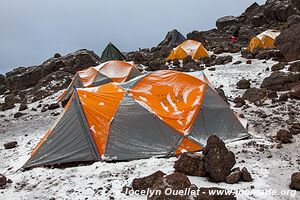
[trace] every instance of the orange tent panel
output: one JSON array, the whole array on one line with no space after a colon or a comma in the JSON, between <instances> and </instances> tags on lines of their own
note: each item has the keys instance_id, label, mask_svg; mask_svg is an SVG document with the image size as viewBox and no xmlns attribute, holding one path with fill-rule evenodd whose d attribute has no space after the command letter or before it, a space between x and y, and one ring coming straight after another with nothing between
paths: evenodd
<instances>
[{"instance_id":1,"label":"orange tent panel","mask_svg":"<svg viewBox=\"0 0 300 200\"><path fill-rule=\"evenodd\" d=\"M85 70L80 71L76 72L78 73L81 80L84 86L84 87L88 87L92 85L98 73L98 71L93 67L87 69Z\"/></svg>"},{"instance_id":2,"label":"orange tent panel","mask_svg":"<svg viewBox=\"0 0 300 200\"><path fill-rule=\"evenodd\" d=\"M187 56L189 55L194 59L198 59L204 57L208 57L209 55L207 51L201 43L197 41L191 40L186 40L171 51L170 55L167 58L167 60L172 60L176 59L181 60Z\"/></svg>"},{"instance_id":3,"label":"orange tent panel","mask_svg":"<svg viewBox=\"0 0 300 200\"><path fill-rule=\"evenodd\" d=\"M177 148L175 154L177 155L182 154L182 153L187 151L190 152L194 152L199 151L203 149L203 147L198 144L187 138L184 138L180 144Z\"/></svg>"},{"instance_id":4,"label":"orange tent panel","mask_svg":"<svg viewBox=\"0 0 300 200\"><path fill-rule=\"evenodd\" d=\"M155 114L162 120L177 131L183 135L187 135L191 128L197 115L203 100L206 84L198 79L185 74L171 71L160 71L153 74L148 75L135 85L129 92L136 100Z\"/></svg>"},{"instance_id":5,"label":"orange tent panel","mask_svg":"<svg viewBox=\"0 0 300 200\"><path fill-rule=\"evenodd\" d=\"M105 75L114 81L120 83L126 81L132 70L135 66L132 65L126 62L118 61L109 61L111 62L107 62L99 71L101 71L99 72Z\"/></svg>"},{"instance_id":6,"label":"orange tent panel","mask_svg":"<svg viewBox=\"0 0 300 200\"><path fill-rule=\"evenodd\" d=\"M89 127L97 147L99 154L103 155L105 152L106 145L109 132L110 125L122 99L125 93L124 89L121 88L113 83L109 83L99 87L80 89L77 90L80 100L82 104L82 107L86 116Z\"/></svg>"}]
</instances>

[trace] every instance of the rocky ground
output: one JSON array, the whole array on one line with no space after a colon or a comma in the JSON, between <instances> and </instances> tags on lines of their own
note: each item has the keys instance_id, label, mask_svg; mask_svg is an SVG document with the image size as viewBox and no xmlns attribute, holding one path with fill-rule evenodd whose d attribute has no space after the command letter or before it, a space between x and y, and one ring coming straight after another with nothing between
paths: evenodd
<instances>
[{"instance_id":1,"label":"rocky ground","mask_svg":"<svg viewBox=\"0 0 300 200\"><path fill-rule=\"evenodd\" d=\"M165 62L165 58L176 44L169 45L173 36L177 34L176 30L170 31L162 42L156 47L125 53L128 60L135 62L144 73L161 69L167 69L181 71L197 77L204 71L208 78L222 97L229 103L232 108L242 119L243 123L248 122L248 128L251 138L226 145L228 149L234 153L236 161L230 168L240 167L248 169L253 179L249 182L240 181L234 184L224 183L233 181L240 172L233 171L234 175L228 180L216 183L212 176L204 178L198 170L196 174L185 173L189 177L174 173L174 166L178 158L153 158L128 162L110 163L103 163L99 162L89 165L62 169L36 168L25 172L20 169L29 157L32 150L45 133L59 117L63 109L60 105L56 103L56 98L69 83L76 72L85 68L98 65L102 60L93 52L88 50L80 50L64 56L57 54L40 65L29 67L21 67L0 76L0 159L0 199L137 199L147 199L146 195L134 195L126 196L122 191L125 187L133 187L133 179L144 177L160 170L168 176L160 179L161 185L154 186L159 188L173 180L182 180L183 186L203 188L218 187L230 190L237 189L244 191L264 190L273 189L279 192L283 190L289 190L287 195L238 195L236 199L297 199L300 195L299 191L293 193L289 188L300 189L300 175L295 172L300 172L300 151L299 147L300 137L300 106L299 102L300 94L300 45L299 41L300 21L300 6L297 0L268 0L265 5L252 4L241 16L228 16L218 19L216 23L217 29L206 31L193 31L187 34L187 38L202 42L210 52L212 57L195 61L188 57L182 61ZM249 52L244 50L249 38L269 28L275 28L283 32L276 40L278 49ZM230 44L230 34L239 26L241 30L238 42L234 45Z\"/></svg>"}]
</instances>

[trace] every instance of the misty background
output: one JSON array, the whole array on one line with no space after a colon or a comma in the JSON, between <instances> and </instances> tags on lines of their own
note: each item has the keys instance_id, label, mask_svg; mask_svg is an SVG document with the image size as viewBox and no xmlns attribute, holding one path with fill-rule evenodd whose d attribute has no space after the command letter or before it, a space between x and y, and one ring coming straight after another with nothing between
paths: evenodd
<instances>
[{"instance_id":1,"label":"misty background","mask_svg":"<svg viewBox=\"0 0 300 200\"><path fill-rule=\"evenodd\" d=\"M227 15L239 15L249 6L255 2L261 4L265 3L265 0L244 0L240 1L236 0L180 0L110 0L106 1L102 0L28 0L24 1L16 0L0 0L0 73L5 73L16 67L38 65L56 53L63 55L84 48L92 50L100 56L107 43L111 41L114 44L122 51L129 51L156 46L164 37L168 31L176 28L184 35L194 30L207 30L215 27L215 22L219 17Z\"/></svg>"}]
</instances>

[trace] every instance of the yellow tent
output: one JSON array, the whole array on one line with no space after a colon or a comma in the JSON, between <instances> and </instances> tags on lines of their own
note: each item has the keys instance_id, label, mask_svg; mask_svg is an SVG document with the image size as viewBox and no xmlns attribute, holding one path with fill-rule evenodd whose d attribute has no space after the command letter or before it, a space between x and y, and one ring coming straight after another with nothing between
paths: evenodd
<instances>
[{"instance_id":1,"label":"yellow tent","mask_svg":"<svg viewBox=\"0 0 300 200\"><path fill-rule=\"evenodd\" d=\"M198 59L204 57L209 57L209 53L207 51L201 43L193 40L186 40L171 51L171 52L167 58L167 61L176 59L181 60L190 55L193 59Z\"/></svg>"},{"instance_id":2,"label":"yellow tent","mask_svg":"<svg viewBox=\"0 0 300 200\"><path fill-rule=\"evenodd\" d=\"M275 44L275 40L277 36L279 36L281 32L280 32L276 30L268 30L252 38L249 43L247 50L252 51L257 48L268 49L276 48Z\"/></svg>"}]
</instances>

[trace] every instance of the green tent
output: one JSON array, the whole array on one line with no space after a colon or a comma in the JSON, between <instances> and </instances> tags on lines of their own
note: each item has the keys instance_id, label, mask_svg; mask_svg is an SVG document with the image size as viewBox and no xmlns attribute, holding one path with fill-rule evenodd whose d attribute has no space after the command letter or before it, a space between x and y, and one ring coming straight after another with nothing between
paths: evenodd
<instances>
[{"instance_id":1,"label":"green tent","mask_svg":"<svg viewBox=\"0 0 300 200\"><path fill-rule=\"evenodd\" d=\"M107 46L102 53L101 60L104 62L112 60L119 60L123 61L127 59L126 58L114 45L110 42Z\"/></svg>"}]
</instances>

